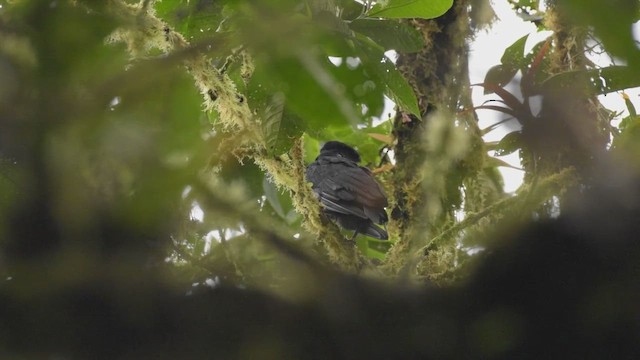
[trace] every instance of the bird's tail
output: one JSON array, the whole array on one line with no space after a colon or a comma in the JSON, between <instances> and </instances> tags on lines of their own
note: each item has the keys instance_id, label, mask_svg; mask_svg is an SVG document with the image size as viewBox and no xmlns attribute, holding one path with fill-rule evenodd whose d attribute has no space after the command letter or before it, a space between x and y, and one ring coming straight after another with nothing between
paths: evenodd
<instances>
[{"instance_id":1,"label":"bird's tail","mask_svg":"<svg viewBox=\"0 0 640 360\"><path fill-rule=\"evenodd\" d=\"M387 231L377 226L372 223L371 222L368 226L363 229L360 229L360 233L364 234L371 237L382 240L388 240L388 235Z\"/></svg>"}]
</instances>

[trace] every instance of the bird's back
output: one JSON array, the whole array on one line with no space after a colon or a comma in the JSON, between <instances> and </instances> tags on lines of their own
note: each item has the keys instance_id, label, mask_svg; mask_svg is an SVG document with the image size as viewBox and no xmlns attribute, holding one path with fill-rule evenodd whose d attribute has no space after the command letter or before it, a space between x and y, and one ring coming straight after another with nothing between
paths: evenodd
<instances>
[{"instance_id":1,"label":"bird's back","mask_svg":"<svg viewBox=\"0 0 640 360\"><path fill-rule=\"evenodd\" d=\"M307 177L313 184L313 189L326 209L340 213L357 216L364 219L369 219L376 223L381 224L387 222L387 216L384 209L388 204L386 196L382 188L373 177L369 170L360 166L352 161L338 156L321 156L307 168Z\"/></svg>"}]
</instances>

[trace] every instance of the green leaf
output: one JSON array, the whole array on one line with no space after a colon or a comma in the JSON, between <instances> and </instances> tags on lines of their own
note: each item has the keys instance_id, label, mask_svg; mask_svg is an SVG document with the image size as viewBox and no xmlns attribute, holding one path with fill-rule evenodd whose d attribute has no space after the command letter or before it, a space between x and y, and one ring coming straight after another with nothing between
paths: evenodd
<instances>
[{"instance_id":1,"label":"green leaf","mask_svg":"<svg viewBox=\"0 0 640 360\"><path fill-rule=\"evenodd\" d=\"M640 124L640 117L636 115L630 115L624 118L623 118L619 125L620 130L622 135L623 134L627 131L632 128L638 128Z\"/></svg>"},{"instance_id":2,"label":"green leaf","mask_svg":"<svg viewBox=\"0 0 640 360\"><path fill-rule=\"evenodd\" d=\"M350 30L348 22L338 17L334 14L326 11L322 11L314 14L314 21L321 25L325 28L335 33L338 33L344 35L350 35Z\"/></svg>"},{"instance_id":3,"label":"green leaf","mask_svg":"<svg viewBox=\"0 0 640 360\"><path fill-rule=\"evenodd\" d=\"M303 135L304 153L305 163L309 163L313 162L318 155L320 151L320 142L315 138L310 136L310 135L306 133Z\"/></svg>"},{"instance_id":4,"label":"green leaf","mask_svg":"<svg viewBox=\"0 0 640 360\"><path fill-rule=\"evenodd\" d=\"M291 225L300 220L299 214L294 210L291 198L288 192L278 190L274 184L265 177L262 183L265 197L268 205L273 211L272 215L276 215L286 223ZM264 212L267 208L263 208Z\"/></svg>"},{"instance_id":5,"label":"green leaf","mask_svg":"<svg viewBox=\"0 0 640 360\"><path fill-rule=\"evenodd\" d=\"M583 91L587 95L598 95L640 86L640 72L634 70L633 68L625 66L609 66L601 69L570 71L554 75L543 82L542 87L545 92L562 91L570 89Z\"/></svg>"},{"instance_id":6,"label":"green leaf","mask_svg":"<svg viewBox=\"0 0 640 360\"><path fill-rule=\"evenodd\" d=\"M513 79L517 72L517 68L515 68L501 64L491 67L485 76L484 83L494 84L500 87L503 87L509 83ZM494 92L485 86L484 91L485 95Z\"/></svg>"},{"instance_id":7,"label":"green leaf","mask_svg":"<svg viewBox=\"0 0 640 360\"><path fill-rule=\"evenodd\" d=\"M214 33L224 18L222 10L225 2L215 1L165 1L155 2L154 7L158 16L164 19L174 27L174 29L190 40L206 37Z\"/></svg>"},{"instance_id":8,"label":"green leaf","mask_svg":"<svg viewBox=\"0 0 640 360\"><path fill-rule=\"evenodd\" d=\"M495 149L495 156L504 156L512 153L518 150L522 147L522 135L520 131L515 131L506 135L500 140Z\"/></svg>"},{"instance_id":9,"label":"green leaf","mask_svg":"<svg viewBox=\"0 0 640 360\"><path fill-rule=\"evenodd\" d=\"M256 165L252 162L239 163L237 159L232 157L221 164L220 176L225 182L229 183L233 182L242 184L251 198L258 199L264 194L263 184L264 172Z\"/></svg>"},{"instance_id":10,"label":"green leaf","mask_svg":"<svg viewBox=\"0 0 640 360\"><path fill-rule=\"evenodd\" d=\"M388 241L384 241L370 240L368 237L360 236L356 238L356 244L359 250L369 258L384 260L386 252L390 246L388 245ZM377 245L383 243L382 247Z\"/></svg>"},{"instance_id":11,"label":"green leaf","mask_svg":"<svg viewBox=\"0 0 640 360\"><path fill-rule=\"evenodd\" d=\"M386 1L382 1L373 6L367 15L370 17L397 18L419 18L430 19L438 17L442 15L451 8L454 0L388 0Z\"/></svg>"},{"instance_id":12,"label":"green leaf","mask_svg":"<svg viewBox=\"0 0 640 360\"><path fill-rule=\"evenodd\" d=\"M354 0L337 0L337 5L341 10L341 18L348 20L351 20L359 17L364 14L365 8L363 4Z\"/></svg>"},{"instance_id":13,"label":"green leaf","mask_svg":"<svg viewBox=\"0 0 640 360\"><path fill-rule=\"evenodd\" d=\"M526 43L530 35L525 35L517 40L505 50L501 58L501 64L490 69L485 78L485 83L491 83L496 84L502 87L508 83L516 74L520 70L523 76L521 83L522 92L529 96L536 92L537 86L535 86L544 80L540 77L544 74L547 66L548 60L541 51L544 44L544 38L539 39L537 44L526 54L524 53ZM534 69L531 69L532 63L537 56L541 57L542 61L536 65ZM525 76L533 70L534 78ZM485 88L484 92L487 94L493 91L489 88Z\"/></svg>"},{"instance_id":14,"label":"green leaf","mask_svg":"<svg viewBox=\"0 0 640 360\"><path fill-rule=\"evenodd\" d=\"M299 117L290 111L285 107L281 122L281 127L275 142L269 149L273 155L279 155L289 151L296 139L303 135L303 134L306 129L306 123Z\"/></svg>"},{"instance_id":15,"label":"green leaf","mask_svg":"<svg viewBox=\"0 0 640 360\"><path fill-rule=\"evenodd\" d=\"M631 117L635 117L637 116L637 112L635 107L633 103L631 101L629 97L626 93L623 93L623 97L625 101L625 104L629 113Z\"/></svg>"},{"instance_id":16,"label":"green leaf","mask_svg":"<svg viewBox=\"0 0 640 360\"><path fill-rule=\"evenodd\" d=\"M283 93L278 92L270 96L265 92L261 86L252 81L249 84L248 97L250 106L257 112L262 120L262 130L267 148L271 155L279 155L288 151L291 147L295 139L301 136L306 127L304 121L287 110L285 102L285 97Z\"/></svg>"},{"instance_id":17,"label":"green leaf","mask_svg":"<svg viewBox=\"0 0 640 360\"><path fill-rule=\"evenodd\" d=\"M524 170L521 168L519 168L512 165L501 159L495 158L496 157L486 156L484 164L484 168L505 167L506 167L518 170Z\"/></svg>"},{"instance_id":18,"label":"green leaf","mask_svg":"<svg viewBox=\"0 0 640 360\"><path fill-rule=\"evenodd\" d=\"M361 52L360 57L382 83L386 85L385 89L385 93L390 99L394 101L399 108L403 110L411 113L419 118L420 116L417 100L412 88L396 67L394 63L380 50L364 42L359 42L361 46L357 47Z\"/></svg>"},{"instance_id":19,"label":"green leaf","mask_svg":"<svg viewBox=\"0 0 640 360\"><path fill-rule=\"evenodd\" d=\"M307 53L297 57L271 58L266 61L257 64L252 80L256 85L261 87L262 91L275 93L280 91L284 94L286 102L286 108L299 117L305 123L299 123L301 129L313 131L322 129L329 125L348 124L355 126L360 122L361 117L356 109L355 104L345 97L346 89L330 71L332 66L325 58L323 61Z\"/></svg>"},{"instance_id":20,"label":"green leaf","mask_svg":"<svg viewBox=\"0 0 640 360\"><path fill-rule=\"evenodd\" d=\"M281 132L281 128L284 109L284 95L281 93L275 93L270 102L262 112L262 124L264 137L268 149L274 148L278 140L278 137Z\"/></svg>"},{"instance_id":21,"label":"green leaf","mask_svg":"<svg viewBox=\"0 0 640 360\"><path fill-rule=\"evenodd\" d=\"M332 66L328 69L334 77L340 81L341 85L344 89L344 96L348 98L352 103L361 109L362 119L367 120L373 117L381 115L384 108L384 86L368 67L354 55L354 57L346 58L341 59L340 64ZM362 126L362 121L358 126Z\"/></svg>"},{"instance_id":22,"label":"green leaf","mask_svg":"<svg viewBox=\"0 0 640 360\"><path fill-rule=\"evenodd\" d=\"M370 247L368 247L365 253L367 257L376 259L380 260L384 260L386 255L386 254L375 249Z\"/></svg>"},{"instance_id":23,"label":"green leaf","mask_svg":"<svg viewBox=\"0 0 640 360\"><path fill-rule=\"evenodd\" d=\"M638 117L636 109L634 105L631 101L629 97L626 93L623 93L623 98L628 111L629 115L622 119L622 120L618 126L623 136L631 128L638 128L638 125L640 125L640 117Z\"/></svg>"},{"instance_id":24,"label":"green leaf","mask_svg":"<svg viewBox=\"0 0 640 360\"><path fill-rule=\"evenodd\" d=\"M527 34L514 42L513 44L506 48L501 58L501 64L508 68L514 69L518 69L522 67L524 58L524 50L527 39L529 35Z\"/></svg>"},{"instance_id":25,"label":"green leaf","mask_svg":"<svg viewBox=\"0 0 640 360\"><path fill-rule=\"evenodd\" d=\"M351 22L349 26L353 31L358 32L370 38L379 45L383 47L387 50L392 49L406 53L416 52L420 50L424 47L423 39L420 33L410 25L394 20L358 19Z\"/></svg>"},{"instance_id":26,"label":"green leaf","mask_svg":"<svg viewBox=\"0 0 640 360\"><path fill-rule=\"evenodd\" d=\"M373 239L368 238L368 249L371 253L368 254L368 256L381 259L384 259L384 255L388 252L392 245L393 244L389 241Z\"/></svg>"},{"instance_id":27,"label":"green leaf","mask_svg":"<svg viewBox=\"0 0 640 360\"><path fill-rule=\"evenodd\" d=\"M568 14L571 14L571 21L594 29L596 37L601 40L604 47L610 54L623 58L631 65L637 69L639 65L640 54L637 43L637 37L634 37L633 28L633 24L637 22L640 11L640 3L636 0L565 0L557 4L560 8Z\"/></svg>"},{"instance_id":28,"label":"green leaf","mask_svg":"<svg viewBox=\"0 0 640 360\"><path fill-rule=\"evenodd\" d=\"M629 115L622 120L619 126L620 128L620 133L614 138L612 146L615 149L625 151L636 156L640 151L640 116L634 115Z\"/></svg>"},{"instance_id":29,"label":"green leaf","mask_svg":"<svg viewBox=\"0 0 640 360\"><path fill-rule=\"evenodd\" d=\"M192 255L199 256L203 255L204 253L205 243L204 239L203 239L199 237L195 237L193 240L193 248Z\"/></svg>"},{"instance_id":30,"label":"green leaf","mask_svg":"<svg viewBox=\"0 0 640 360\"><path fill-rule=\"evenodd\" d=\"M277 189L273 183L272 183L265 177L263 180L263 188L265 196L272 209L281 217L284 218L286 217L284 210L279 198L279 193Z\"/></svg>"}]
</instances>

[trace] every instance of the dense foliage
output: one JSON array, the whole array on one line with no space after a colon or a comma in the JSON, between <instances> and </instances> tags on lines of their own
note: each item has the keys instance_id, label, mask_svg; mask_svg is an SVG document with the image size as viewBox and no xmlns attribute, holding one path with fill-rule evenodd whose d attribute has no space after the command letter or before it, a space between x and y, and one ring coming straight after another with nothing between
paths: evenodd
<instances>
[{"instance_id":1,"label":"dense foliage","mask_svg":"<svg viewBox=\"0 0 640 360\"><path fill-rule=\"evenodd\" d=\"M634 328L631 296L616 308L610 304L625 296L637 276L638 251L622 240L608 247L598 242L609 237L629 240L640 201L633 179L640 166L640 117L632 99L622 91L640 86L640 51L631 26L640 19L638 0L582 0L510 1L516 13L551 34L528 50L527 35L509 46L481 84L469 83L469 41L492 22L491 5L487 0L390 0L386 1L312 0L245 1L223 0L124 0L90 1L0 0L0 317L0 355L83 357L144 357L144 353L201 357L209 351L205 334L218 320L234 341L219 336L213 345L222 357L285 358L315 351L319 358L384 357L384 351L404 347L408 353L426 355L497 357L547 341L531 308L539 305L567 322L583 319L600 341L582 350L599 349L615 336L628 341L632 332L599 330L613 324ZM389 194L389 242L359 236L355 243L323 215L303 171L328 139L353 144ZM515 194L505 194L499 167L511 166L499 158L518 151L525 181ZM506 114L517 123L499 142L485 141L485 135L505 123L479 128L480 109ZM552 275L534 272L537 265L543 271L589 277L607 293L592 290L590 281L572 282L563 290ZM585 306L596 313L593 323L583 312L556 313L554 307L582 301L581 294L594 295ZM570 260L573 250L615 279L610 283ZM626 109L606 109L597 96L619 92L625 97ZM510 298L510 288L520 281L513 274L523 275L533 287ZM584 231L619 210L618 225ZM472 103L472 88L482 88L491 101ZM559 291L558 304L548 303L536 292ZM336 348L319 346L342 328ZM354 336L358 321L371 325L370 333ZM93 325L103 328L109 340L100 343L99 331L82 332ZM143 338L147 327L149 335L139 347L121 331ZM302 324L290 325L300 317L315 327L317 338ZM415 340L416 335L441 341L441 347ZM372 329L398 332L385 340ZM567 337L575 346L592 335ZM582 249L581 236L599 245ZM70 328L57 334L50 330L68 322ZM607 198L606 213L598 208L598 198ZM164 343L164 330L180 347ZM541 111L534 111L531 99L541 99ZM211 305L218 306L209 317L201 312ZM386 287L389 281L417 287ZM477 304L468 307L464 300L477 296ZM405 306L410 318L405 318L398 308ZM238 338L246 324L250 335ZM423 285L439 287L432 294ZM225 309L239 319L225 318Z\"/></svg>"}]
</instances>

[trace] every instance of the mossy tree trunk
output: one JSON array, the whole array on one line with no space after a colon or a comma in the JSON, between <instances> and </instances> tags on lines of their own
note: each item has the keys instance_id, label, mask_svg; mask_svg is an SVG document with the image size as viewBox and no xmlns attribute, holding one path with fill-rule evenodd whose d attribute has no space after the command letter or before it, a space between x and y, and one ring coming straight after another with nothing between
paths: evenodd
<instances>
[{"instance_id":1,"label":"mossy tree trunk","mask_svg":"<svg viewBox=\"0 0 640 360\"><path fill-rule=\"evenodd\" d=\"M403 112L398 112L394 120L393 133L396 141L394 149L396 164L393 176L394 201L391 213L392 225L397 229L398 241L390 251L387 263L390 272L397 273L414 265L413 253L441 230L444 224L453 219L454 211L460 207L462 202L461 186L463 177L478 171L480 164L468 165L464 158L479 154L482 144L473 112L465 112L460 110L471 107L467 60L468 56L467 40L472 33L469 14L469 0L458 0L448 12L441 17L431 20L414 19L409 22L422 34L425 45L421 52L399 55L397 65L412 86L417 96L421 114L420 119ZM437 144L433 142L430 133L445 135ZM462 130L466 135L461 138L455 136L460 134ZM425 268L427 276L431 270Z\"/></svg>"}]
</instances>

